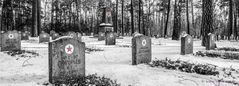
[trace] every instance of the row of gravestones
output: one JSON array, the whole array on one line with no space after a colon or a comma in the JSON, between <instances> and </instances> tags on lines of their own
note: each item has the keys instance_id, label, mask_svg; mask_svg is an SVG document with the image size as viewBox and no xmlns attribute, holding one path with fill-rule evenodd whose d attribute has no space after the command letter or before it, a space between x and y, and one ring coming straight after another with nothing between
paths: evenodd
<instances>
[{"instance_id":1,"label":"row of gravestones","mask_svg":"<svg viewBox=\"0 0 239 86\"><path fill-rule=\"evenodd\" d=\"M69 36L64 37L56 39L49 43L49 81L54 84L55 83L63 83L69 79L77 79L80 77L85 76L85 43L81 42L81 40L77 39L77 35L73 33L68 33ZM151 62L152 53L151 46L151 38L143 35L135 35L133 39L132 40L132 64L135 65L143 63L147 63ZM15 31L10 31L6 33L1 33L1 50L13 49L14 50L20 50L21 41L21 37L19 33ZM189 35L184 35L181 40L181 53L182 55L189 54L193 53L193 40L191 36ZM214 41L215 41L214 35L213 34L209 34L209 45L207 45L207 49L213 49L215 45ZM45 41L49 42L49 35L46 33L42 33L40 36L41 42ZM106 33L106 40L108 39L107 37L112 38L112 36L115 40L115 36L114 33ZM41 39L42 36L44 38L48 38L46 39ZM54 35L57 33L54 33L50 35Z\"/></svg>"},{"instance_id":2,"label":"row of gravestones","mask_svg":"<svg viewBox=\"0 0 239 86\"><path fill-rule=\"evenodd\" d=\"M55 83L64 83L70 79L77 79L80 77L85 76L85 43L82 42L78 40L70 38L62 38L60 39L59 39L49 43L49 81L54 84ZM135 35L132 40L132 65L135 65L143 63L147 63L151 62L152 53L151 46L151 38L143 35ZM181 53L182 55L189 54L193 53L193 40L191 36L189 35L184 35L181 39ZM212 44L215 39L213 34L209 34L210 43L209 48L212 48Z\"/></svg>"},{"instance_id":3,"label":"row of gravestones","mask_svg":"<svg viewBox=\"0 0 239 86\"><path fill-rule=\"evenodd\" d=\"M29 40L30 32L24 31L26 32L20 32L13 30L15 31L6 31L8 32L1 31L0 34L0 48L1 46L0 50L3 51L8 51L21 50L21 40ZM49 42L50 40L50 35L46 33L42 32L39 37L39 43L45 42ZM80 33L69 32L64 35L66 35L81 41L81 37L82 37ZM54 40L60 37L61 36L57 33L52 32L52 34L51 35L53 40Z\"/></svg>"},{"instance_id":4,"label":"row of gravestones","mask_svg":"<svg viewBox=\"0 0 239 86\"><path fill-rule=\"evenodd\" d=\"M50 31L50 34L43 32L40 34L39 39L39 43L48 42L50 42L50 37L52 37L52 40L56 40L60 37L62 36L60 34L55 32L56 31ZM82 35L80 33L70 32L72 31L68 32L62 35L67 36L69 36L80 41L82 41Z\"/></svg>"}]
</instances>

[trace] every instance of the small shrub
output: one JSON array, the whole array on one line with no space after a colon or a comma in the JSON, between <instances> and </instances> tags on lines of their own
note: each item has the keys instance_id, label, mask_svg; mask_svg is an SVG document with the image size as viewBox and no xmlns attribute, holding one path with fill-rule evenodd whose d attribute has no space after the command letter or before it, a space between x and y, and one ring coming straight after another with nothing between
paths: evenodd
<instances>
[{"instance_id":1,"label":"small shrub","mask_svg":"<svg viewBox=\"0 0 239 86\"><path fill-rule=\"evenodd\" d=\"M39 54L33 51L19 50L15 50L13 51L7 51L6 53L11 56L15 56L26 57L35 57L39 56Z\"/></svg>"},{"instance_id":2,"label":"small shrub","mask_svg":"<svg viewBox=\"0 0 239 86\"><path fill-rule=\"evenodd\" d=\"M60 82L56 82L55 84L60 86L61 84L65 84L66 86L70 85L68 86L119 86L121 85L116 82L118 81L112 80L109 78L97 76L97 74L91 74L93 75L89 75L84 77L80 77L76 80L71 79L67 79L67 82L62 83Z\"/></svg>"},{"instance_id":3,"label":"small shrub","mask_svg":"<svg viewBox=\"0 0 239 86\"><path fill-rule=\"evenodd\" d=\"M86 53L94 52L103 51L105 51L103 49L93 48L86 48Z\"/></svg>"},{"instance_id":4,"label":"small shrub","mask_svg":"<svg viewBox=\"0 0 239 86\"><path fill-rule=\"evenodd\" d=\"M160 60L154 61L149 65L152 67L162 67L168 69L174 70L178 70L184 72L191 73L195 73L203 75L217 75L220 73L216 70L217 66L212 65L208 64L198 64L190 63L185 61L179 60L173 61L169 59L166 58L165 60Z\"/></svg>"},{"instance_id":5,"label":"small shrub","mask_svg":"<svg viewBox=\"0 0 239 86\"><path fill-rule=\"evenodd\" d=\"M215 58L229 59L234 60L239 60L239 52L224 51L198 51L198 53L197 51L195 55L198 56L206 57L204 56Z\"/></svg>"},{"instance_id":6,"label":"small shrub","mask_svg":"<svg viewBox=\"0 0 239 86\"><path fill-rule=\"evenodd\" d=\"M239 51L239 49L235 48L228 47L224 47L222 48L218 48L217 50L230 51Z\"/></svg>"}]
</instances>

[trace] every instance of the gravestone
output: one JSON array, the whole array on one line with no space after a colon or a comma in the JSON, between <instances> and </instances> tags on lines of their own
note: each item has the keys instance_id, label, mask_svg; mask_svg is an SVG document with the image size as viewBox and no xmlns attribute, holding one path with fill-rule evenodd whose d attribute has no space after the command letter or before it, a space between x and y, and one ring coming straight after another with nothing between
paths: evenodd
<instances>
[{"instance_id":1,"label":"gravestone","mask_svg":"<svg viewBox=\"0 0 239 86\"><path fill-rule=\"evenodd\" d=\"M0 48L2 45L2 37L4 33L4 31L1 31L0 34Z\"/></svg>"},{"instance_id":2,"label":"gravestone","mask_svg":"<svg viewBox=\"0 0 239 86\"><path fill-rule=\"evenodd\" d=\"M114 33L115 32L106 32L106 36L105 43L107 45L115 45L116 43L116 37Z\"/></svg>"},{"instance_id":3,"label":"gravestone","mask_svg":"<svg viewBox=\"0 0 239 86\"><path fill-rule=\"evenodd\" d=\"M105 33L101 32L99 32L98 41L106 40L105 39Z\"/></svg>"},{"instance_id":4,"label":"gravestone","mask_svg":"<svg viewBox=\"0 0 239 86\"><path fill-rule=\"evenodd\" d=\"M26 30L25 32L21 33L21 40L29 40L29 34Z\"/></svg>"},{"instance_id":5,"label":"gravestone","mask_svg":"<svg viewBox=\"0 0 239 86\"><path fill-rule=\"evenodd\" d=\"M138 35L140 36L135 36L132 40L132 65L135 65L143 63L147 63L151 62L152 56L151 45L151 41L150 37L149 37L142 35Z\"/></svg>"},{"instance_id":6,"label":"gravestone","mask_svg":"<svg viewBox=\"0 0 239 86\"><path fill-rule=\"evenodd\" d=\"M54 36L56 32L53 30L50 31L50 35L52 38L53 34Z\"/></svg>"},{"instance_id":7,"label":"gravestone","mask_svg":"<svg viewBox=\"0 0 239 86\"><path fill-rule=\"evenodd\" d=\"M183 36L182 35L181 42L181 55L192 54L193 52L193 39L190 35L186 34Z\"/></svg>"},{"instance_id":8,"label":"gravestone","mask_svg":"<svg viewBox=\"0 0 239 86\"><path fill-rule=\"evenodd\" d=\"M69 36L80 41L83 41L81 40L82 36L81 33L77 32L77 33L71 31L67 33L66 36Z\"/></svg>"},{"instance_id":9,"label":"gravestone","mask_svg":"<svg viewBox=\"0 0 239 86\"><path fill-rule=\"evenodd\" d=\"M60 37L61 36L57 33L53 33L51 37L52 37L52 40L54 40Z\"/></svg>"},{"instance_id":10,"label":"gravestone","mask_svg":"<svg viewBox=\"0 0 239 86\"><path fill-rule=\"evenodd\" d=\"M216 39L214 34L209 33L208 36L209 36L209 40L206 46L206 50L214 50L216 47L216 42L215 44Z\"/></svg>"},{"instance_id":11,"label":"gravestone","mask_svg":"<svg viewBox=\"0 0 239 86\"><path fill-rule=\"evenodd\" d=\"M17 50L21 50L21 35L16 31L9 31L5 33L3 33L1 39L2 37L1 41L2 43L1 47L1 51L10 51Z\"/></svg>"},{"instance_id":12,"label":"gravestone","mask_svg":"<svg viewBox=\"0 0 239 86\"><path fill-rule=\"evenodd\" d=\"M59 38L59 39L49 43L49 79L50 83L62 83L69 82L69 78L71 80L73 80L77 79L83 76L85 76L85 43L79 41L70 37L66 37L64 38Z\"/></svg>"},{"instance_id":13,"label":"gravestone","mask_svg":"<svg viewBox=\"0 0 239 86\"><path fill-rule=\"evenodd\" d=\"M76 33L77 37L77 41L78 40L82 42L82 34L78 32Z\"/></svg>"},{"instance_id":14,"label":"gravestone","mask_svg":"<svg viewBox=\"0 0 239 86\"><path fill-rule=\"evenodd\" d=\"M67 32L66 35L67 36L71 36L73 38L77 38L77 34L75 32L69 31L71 32Z\"/></svg>"},{"instance_id":15,"label":"gravestone","mask_svg":"<svg viewBox=\"0 0 239 86\"><path fill-rule=\"evenodd\" d=\"M43 32L43 33L40 34L39 39L39 43L48 42L50 41L50 37L48 33Z\"/></svg>"}]
</instances>

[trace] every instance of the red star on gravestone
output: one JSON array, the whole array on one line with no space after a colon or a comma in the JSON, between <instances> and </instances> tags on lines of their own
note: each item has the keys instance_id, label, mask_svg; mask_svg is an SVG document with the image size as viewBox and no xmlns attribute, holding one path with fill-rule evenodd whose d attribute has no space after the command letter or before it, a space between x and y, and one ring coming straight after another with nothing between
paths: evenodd
<instances>
[{"instance_id":1,"label":"red star on gravestone","mask_svg":"<svg viewBox=\"0 0 239 86\"><path fill-rule=\"evenodd\" d=\"M74 46L71 44L69 44L65 46L65 52L68 54L72 54L74 51Z\"/></svg>"},{"instance_id":2,"label":"red star on gravestone","mask_svg":"<svg viewBox=\"0 0 239 86\"><path fill-rule=\"evenodd\" d=\"M70 46L67 48L67 52L72 52L72 48Z\"/></svg>"}]
</instances>

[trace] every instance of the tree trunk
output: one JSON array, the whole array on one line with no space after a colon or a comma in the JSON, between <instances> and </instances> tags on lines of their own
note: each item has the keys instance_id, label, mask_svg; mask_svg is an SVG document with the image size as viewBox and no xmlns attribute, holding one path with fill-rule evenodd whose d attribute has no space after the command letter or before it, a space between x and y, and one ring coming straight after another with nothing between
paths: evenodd
<instances>
[{"instance_id":1,"label":"tree trunk","mask_svg":"<svg viewBox=\"0 0 239 86\"><path fill-rule=\"evenodd\" d=\"M118 30L118 0L116 0L116 11L115 24L115 29L114 30L116 34Z\"/></svg>"},{"instance_id":2,"label":"tree trunk","mask_svg":"<svg viewBox=\"0 0 239 86\"><path fill-rule=\"evenodd\" d=\"M134 11L133 4L133 0L131 0L131 26L132 32L130 33L134 34L135 30L134 29Z\"/></svg>"},{"instance_id":3,"label":"tree trunk","mask_svg":"<svg viewBox=\"0 0 239 86\"><path fill-rule=\"evenodd\" d=\"M38 1L37 0L33 0L33 1L32 5L33 3L32 8L32 23L33 21L32 26L32 31L31 34L32 32L32 37L37 37L38 33L38 28L37 17L38 19L37 12L37 3Z\"/></svg>"},{"instance_id":4,"label":"tree trunk","mask_svg":"<svg viewBox=\"0 0 239 86\"><path fill-rule=\"evenodd\" d=\"M121 27L122 31L121 29L122 33L121 31L123 37L124 35L124 0L122 0L122 26Z\"/></svg>"},{"instance_id":5,"label":"tree trunk","mask_svg":"<svg viewBox=\"0 0 239 86\"><path fill-rule=\"evenodd\" d=\"M175 0L174 13L174 22L173 31L172 40L179 40L181 28L181 22L180 24L181 20L181 8L179 0L177 0L176 2Z\"/></svg>"},{"instance_id":6,"label":"tree trunk","mask_svg":"<svg viewBox=\"0 0 239 86\"><path fill-rule=\"evenodd\" d=\"M233 25L233 4L232 0L229 0L229 16L228 29L228 40L231 40L230 37L232 35Z\"/></svg>"},{"instance_id":7,"label":"tree trunk","mask_svg":"<svg viewBox=\"0 0 239 86\"><path fill-rule=\"evenodd\" d=\"M38 35L39 37L41 30L42 32L41 27L41 0L37 0L37 29Z\"/></svg>"},{"instance_id":8,"label":"tree trunk","mask_svg":"<svg viewBox=\"0 0 239 86\"><path fill-rule=\"evenodd\" d=\"M202 41L202 46L205 46L209 44L209 38L208 34L213 32L213 7L212 9L213 5L212 7L213 0L203 0L202 7L203 7L202 10L202 26L201 30L203 38Z\"/></svg>"},{"instance_id":9,"label":"tree trunk","mask_svg":"<svg viewBox=\"0 0 239 86\"><path fill-rule=\"evenodd\" d=\"M141 0L139 0L139 6L138 4L139 8L138 19L138 29L139 33L142 33L141 28Z\"/></svg>"},{"instance_id":10,"label":"tree trunk","mask_svg":"<svg viewBox=\"0 0 239 86\"><path fill-rule=\"evenodd\" d=\"M190 1L186 0L186 10L187 14L186 12L187 22L187 33L190 34L190 28L189 15L189 2Z\"/></svg>"},{"instance_id":11,"label":"tree trunk","mask_svg":"<svg viewBox=\"0 0 239 86\"><path fill-rule=\"evenodd\" d=\"M170 14L169 16L170 12L170 4L171 0L168 0L168 4L167 13L167 18L165 23L164 36L165 37L167 37L167 31L169 18Z\"/></svg>"}]
</instances>

